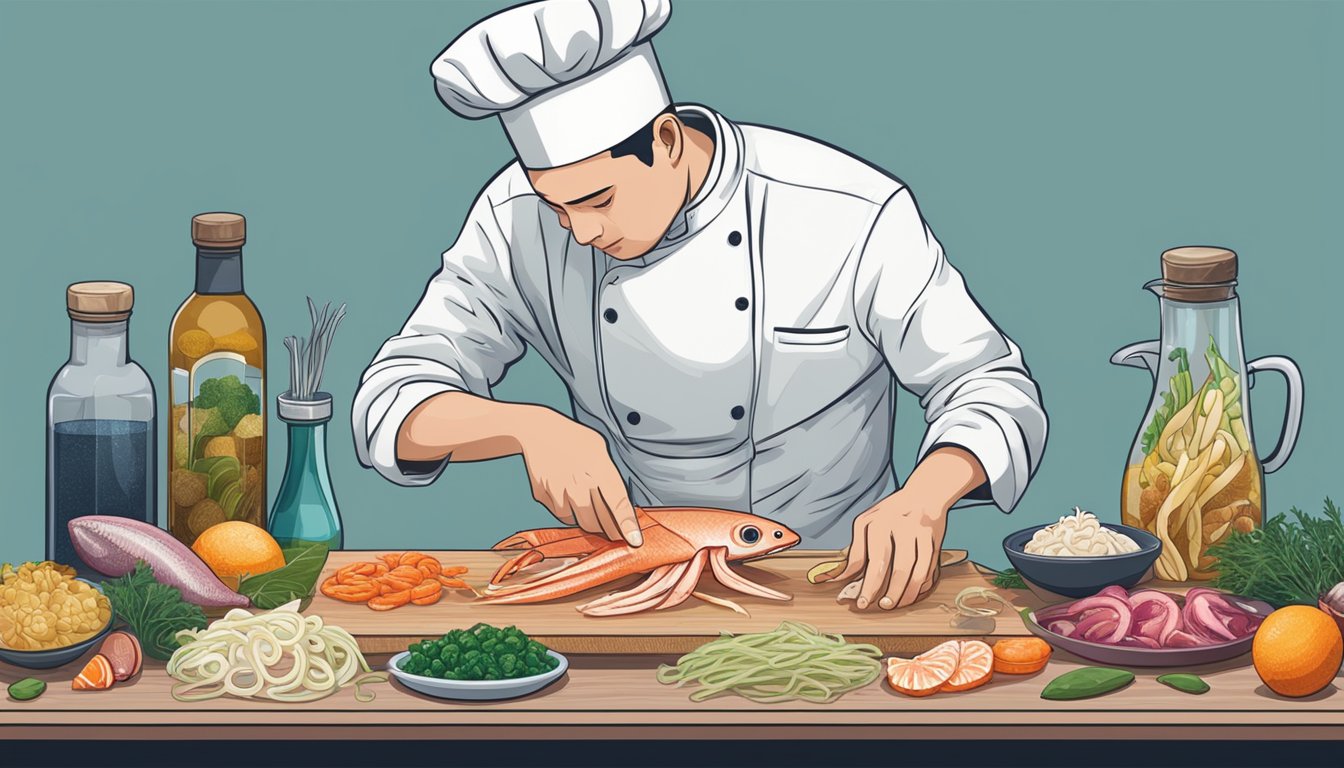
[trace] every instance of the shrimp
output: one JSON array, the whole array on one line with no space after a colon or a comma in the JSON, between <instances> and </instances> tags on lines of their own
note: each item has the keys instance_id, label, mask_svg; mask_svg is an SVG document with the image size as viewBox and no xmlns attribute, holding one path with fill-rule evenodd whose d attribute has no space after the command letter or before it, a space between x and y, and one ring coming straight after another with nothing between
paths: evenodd
<instances>
[{"instance_id":1,"label":"shrimp","mask_svg":"<svg viewBox=\"0 0 1344 768\"><path fill-rule=\"evenodd\" d=\"M322 583L321 591L326 597L347 602L364 602L372 609L381 611L390 610L410 603L423 606L437 603L446 589L465 589L475 591L463 580L458 577L468 572L468 568L461 566L443 567L439 560L423 553L410 551L384 554L374 560L352 563L343 567Z\"/></svg>"}]
</instances>

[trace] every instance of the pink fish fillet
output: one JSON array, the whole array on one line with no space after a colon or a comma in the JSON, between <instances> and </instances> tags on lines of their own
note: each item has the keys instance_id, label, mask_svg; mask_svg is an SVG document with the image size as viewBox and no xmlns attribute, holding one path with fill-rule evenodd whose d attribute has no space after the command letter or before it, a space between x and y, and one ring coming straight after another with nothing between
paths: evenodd
<instances>
[{"instance_id":1,"label":"pink fish fillet","mask_svg":"<svg viewBox=\"0 0 1344 768\"><path fill-rule=\"evenodd\" d=\"M180 590L185 601L204 607L246 607L251 604L248 598L229 589L200 558L170 534L157 527L140 521L110 516L85 516L70 520L68 527L73 545L82 560L97 571L111 577L121 577L133 571L137 562L143 560L151 567L157 580Z\"/></svg>"}]
</instances>

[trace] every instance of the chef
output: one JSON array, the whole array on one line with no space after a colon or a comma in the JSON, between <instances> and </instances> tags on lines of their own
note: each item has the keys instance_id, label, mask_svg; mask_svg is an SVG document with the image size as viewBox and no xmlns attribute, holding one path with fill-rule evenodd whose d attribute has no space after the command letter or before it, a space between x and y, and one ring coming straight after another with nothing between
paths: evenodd
<instances>
[{"instance_id":1,"label":"chef","mask_svg":"<svg viewBox=\"0 0 1344 768\"><path fill-rule=\"evenodd\" d=\"M517 157L487 183L404 327L383 345L362 377L352 412L358 459L398 485L432 484L447 463L522 455L535 498L562 522L641 545L633 506L686 505L747 511L783 522L814 548L850 548L837 580L863 580L857 606L889 609L913 603L934 581L950 508L987 502L1009 512L1022 496L1046 443L1047 418L1019 348L984 314L925 222L908 186L883 171L824 143L784 131L742 124L706 107L673 103L650 40L670 17L669 0L546 0L502 10L461 34L430 65L440 101L463 118L498 118ZM492 390L529 347L552 367L569 390L573 414L492 399ZM898 487L891 463L896 386L917 394L928 424L912 474Z\"/></svg>"}]
</instances>

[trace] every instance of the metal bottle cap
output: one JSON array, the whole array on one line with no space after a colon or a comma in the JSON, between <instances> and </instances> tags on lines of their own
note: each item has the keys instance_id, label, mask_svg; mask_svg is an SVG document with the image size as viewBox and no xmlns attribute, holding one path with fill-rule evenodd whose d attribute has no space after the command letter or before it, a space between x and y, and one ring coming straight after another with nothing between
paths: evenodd
<instances>
[{"instance_id":1,"label":"metal bottle cap","mask_svg":"<svg viewBox=\"0 0 1344 768\"><path fill-rule=\"evenodd\" d=\"M331 394L319 391L315 400L299 400L291 398L291 393L287 391L278 396L277 401L279 417L283 420L297 422L317 422L330 420L333 412Z\"/></svg>"}]
</instances>

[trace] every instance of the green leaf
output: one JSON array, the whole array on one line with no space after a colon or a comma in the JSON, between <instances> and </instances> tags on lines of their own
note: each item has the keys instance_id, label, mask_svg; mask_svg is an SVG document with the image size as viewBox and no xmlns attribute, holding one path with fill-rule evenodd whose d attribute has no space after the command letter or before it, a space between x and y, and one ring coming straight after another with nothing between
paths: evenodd
<instances>
[{"instance_id":1,"label":"green leaf","mask_svg":"<svg viewBox=\"0 0 1344 768\"><path fill-rule=\"evenodd\" d=\"M295 599L304 598L312 594L319 576L327 560L328 548L322 542L291 547L284 550L286 565L274 571L244 578L240 583L238 592L250 598L253 606L265 610L271 610Z\"/></svg>"},{"instance_id":2,"label":"green leaf","mask_svg":"<svg viewBox=\"0 0 1344 768\"><path fill-rule=\"evenodd\" d=\"M1182 692L1197 695L1209 692L1210 686L1203 679L1196 675L1184 673L1163 674L1155 679L1160 683Z\"/></svg>"},{"instance_id":3,"label":"green leaf","mask_svg":"<svg viewBox=\"0 0 1344 768\"><path fill-rule=\"evenodd\" d=\"M1041 698L1052 700L1073 700L1094 697L1115 691L1132 683L1135 678L1133 673L1119 669L1099 667L1085 667L1065 673L1051 681L1042 691Z\"/></svg>"}]
</instances>

